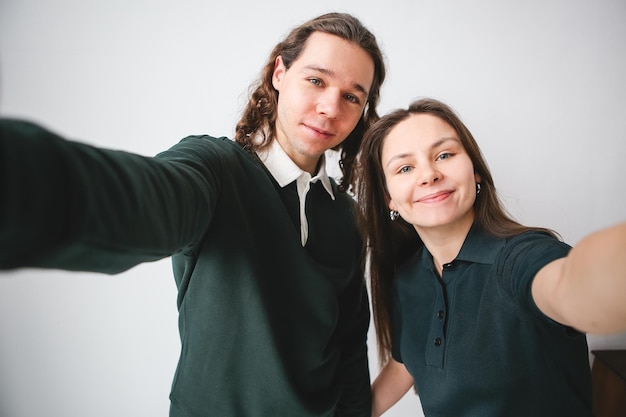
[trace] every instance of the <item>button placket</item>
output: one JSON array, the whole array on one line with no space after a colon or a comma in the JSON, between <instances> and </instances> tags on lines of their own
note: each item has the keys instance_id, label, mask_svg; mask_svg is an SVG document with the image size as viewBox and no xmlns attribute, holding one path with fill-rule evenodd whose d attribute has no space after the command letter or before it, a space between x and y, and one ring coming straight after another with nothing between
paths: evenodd
<instances>
[{"instance_id":1,"label":"button placket","mask_svg":"<svg viewBox=\"0 0 626 417\"><path fill-rule=\"evenodd\" d=\"M437 277L435 277L436 297L433 301L432 311L433 311L430 327L429 336L430 341L426 348L426 361L427 365L443 368L443 362L445 350L445 339L444 328L446 312L445 299L445 284Z\"/></svg>"}]
</instances>

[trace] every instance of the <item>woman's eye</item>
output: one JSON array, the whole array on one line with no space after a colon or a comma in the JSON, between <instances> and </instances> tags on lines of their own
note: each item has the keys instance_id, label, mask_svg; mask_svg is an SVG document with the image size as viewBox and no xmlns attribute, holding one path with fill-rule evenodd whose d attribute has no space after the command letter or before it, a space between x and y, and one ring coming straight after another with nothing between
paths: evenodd
<instances>
[{"instance_id":1,"label":"woman's eye","mask_svg":"<svg viewBox=\"0 0 626 417\"><path fill-rule=\"evenodd\" d=\"M412 168L409 166L404 166L399 169L400 174L401 173L405 173L411 171Z\"/></svg>"},{"instance_id":2,"label":"woman's eye","mask_svg":"<svg viewBox=\"0 0 626 417\"><path fill-rule=\"evenodd\" d=\"M441 153L443 154L438 155L437 160L443 160L448 159L453 155L450 153Z\"/></svg>"}]
</instances>

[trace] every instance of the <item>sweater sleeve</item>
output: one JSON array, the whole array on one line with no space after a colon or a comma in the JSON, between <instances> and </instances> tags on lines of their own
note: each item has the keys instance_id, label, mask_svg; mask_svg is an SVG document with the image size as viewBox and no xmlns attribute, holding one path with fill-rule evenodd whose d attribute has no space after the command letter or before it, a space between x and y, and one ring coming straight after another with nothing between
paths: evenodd
<instances>
[{"instance_id":1,"label":"sweater sleeve","mask_svg":"<svg viewBox=\"0 0 626 417\"><path fill-rule=\"evenodd\" d=\"M219 187L219 157L213 165L206 160L208 152L204 152L197 137L184 140L157 157L146 157L126 152L99 148L66 140L36 124L24 121L1 119L0 125L0 269L35 267L117 273L143 262L156 260L190 248L200 239L208 223Z\"/></svg>"}]
</instances>

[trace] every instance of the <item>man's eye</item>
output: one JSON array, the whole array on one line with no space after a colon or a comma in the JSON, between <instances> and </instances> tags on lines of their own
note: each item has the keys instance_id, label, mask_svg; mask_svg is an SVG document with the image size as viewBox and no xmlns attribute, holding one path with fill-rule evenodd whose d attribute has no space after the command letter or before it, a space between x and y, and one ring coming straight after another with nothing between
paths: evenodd
<instances>
[{"instance_id":1,"label":"man's eye","mask_svg":"<svg viewBox=\"0 0 626 417\"><path fill-rule=\"evenodd\" d=\"M310 78L309 80L311 84L318 86L321 85L321 80L320 80L316 78Z\"/></svg>"},{"instance_id":2,"label":"man's eye","mask_svg":"<svg viewBox=\"0 0 626 417\"><path fill-rule=\"evenodd\" d=\"M345 98L352 103L359 104L360 102L359 98L356 96L350 94L346 94Z\"/></svg>"}]
</instances>

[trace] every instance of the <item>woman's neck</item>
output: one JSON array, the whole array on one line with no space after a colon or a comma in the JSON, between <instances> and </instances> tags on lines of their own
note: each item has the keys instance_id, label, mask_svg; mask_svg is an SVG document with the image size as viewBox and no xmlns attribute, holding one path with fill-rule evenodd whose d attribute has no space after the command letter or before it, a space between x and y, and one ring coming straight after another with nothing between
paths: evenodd
<instances>
[{"instance_id":1,"label":"woman's neck","mask_svg":"<svg viewBox=\"0 0 626 417\"><path fill-rule=\"evenodd\" d=\"M424 228L415 226L417 232L425 246L433 257L433 261L437 272L440 277L442 273L443 265L452 261L456 258L470 230L474 220L474 215L465 218L458 222L441 226Z\"/></svg>"}]
</instances>

